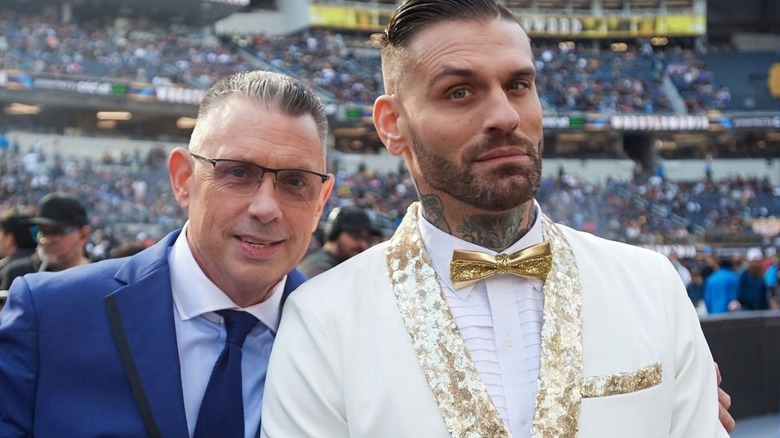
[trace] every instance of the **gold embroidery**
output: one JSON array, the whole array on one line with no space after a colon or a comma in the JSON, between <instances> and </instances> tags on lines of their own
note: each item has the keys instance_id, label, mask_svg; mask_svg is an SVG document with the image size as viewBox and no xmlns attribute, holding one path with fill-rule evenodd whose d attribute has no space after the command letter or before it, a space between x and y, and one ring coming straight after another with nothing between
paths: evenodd
<instances>
[{"instance_id":1,"label":"gold embroidery","mask_svg":"<svg viewBox=\"0 0 780 438\"><path fill-rule=\"evenodd\" d=\"M386 254L388 273L400 313L403 318L422 370L430 386L448 430L453 437L496 438L507 438L511 436L492 402L471 358L456 324L421 238L417 222L419 203L414 203L410 208L390 242ZM544 286L545 301L543 313L541 360L532 434L536 438L573 437L577 435L581 401L582 370L581 315L581 284L577 264L568 242L552 221L542 216L545 241L550 242L553 255L553 264Z\"/></svg>"},{"instance_id":2,"label":"gold embroidery","mask_svg":"<svg viewBox=\"0 0 780 438\"><path fill-rule=\"evenodd\" d=\"M472 360L450 310L419 233L417 211L420 205L416 202L408 210L401 224L391 240L386 253L389 275L399 310L404 320L423 372L432 390L447 428L451 435L456 438L474 437L509 438L509 433L489 396Z\"/></svg>"},{"instance_id":3,"label":"gold embroidery","mask_svg":"<svg viewBox=\"0 0 780 438\"><path fill-rule=\"evenodd\" d=\"M602 397L621 394L625 394L638 391L656 386L660 384L662 379L662 368L660 363L656 363L631 372L625 372L611 375L587 377L584 381L582 393L584 397Z\"/></svg>"},{"instance_id":4,"label":"gold embroidery","mask_svg":"<svg viewBox=\"0 0 780 438\"><path fill-rule=\"evenodd\" d=\"M532 431L532 436L539 438L554 437L576 437L578 430L581 401L582 369L582 340L581 336L582 318L581 312L582 292L578 266L572 250L563 234L549 218L542 216L544 240L551 243L553 258L553 265L543 287L544 299L540 371Z\"/></svg>"}]
</instances>

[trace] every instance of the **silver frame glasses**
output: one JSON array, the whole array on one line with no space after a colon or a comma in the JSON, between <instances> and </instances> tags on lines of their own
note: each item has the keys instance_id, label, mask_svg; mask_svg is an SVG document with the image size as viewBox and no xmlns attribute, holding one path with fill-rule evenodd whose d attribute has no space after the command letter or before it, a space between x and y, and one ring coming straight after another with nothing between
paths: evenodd
<instances>
[{"instance_id":1,"label":"silver frame glasses","mask_svg":"<svg viewBox=\"0 0 780 438\"><path fill-rule=\"evenodd\" d=\"M274 177L273 184L276 191L284 200L295 202L311 202L317 199L316 195L309 198L296 196L294 193L279 188L279 174L288 172L314 175L321 179L321 183L324 183L332 177L328 174L323 174L309 170L290 168L277 169L242 160L212 158L195 153L189 152L192 157L212 165L212 169L216 171L218 163L234 163L238 166L259 169L259 178L252 180L257 185L250 191L248 185L239 189L235 188L227 190L240 195L247 195L254 194L257 189L262 183L267 173L272 173ZM322 186L316 191L317 195L321 192Z\"/></svg>"}]
</instances>

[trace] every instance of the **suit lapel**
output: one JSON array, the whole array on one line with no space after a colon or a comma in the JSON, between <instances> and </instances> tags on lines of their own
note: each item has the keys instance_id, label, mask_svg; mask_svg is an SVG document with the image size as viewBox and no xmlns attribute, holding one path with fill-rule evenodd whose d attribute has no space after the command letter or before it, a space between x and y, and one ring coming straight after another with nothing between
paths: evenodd
<instances>
[{"instance_id":1,"label":"suit lapel","mask_svg":"<svg viewBox=\"0 0 780 438\"><path fill-rule=\"evenodd\" d=\"M188 435L181 383L180 365L174 323L174 311L170 283L170 271L167 262L167 251L179 233L172 233L152 248L130 259L117 275L118 280L128 284L106 296L106 303L113 333L142 416L149 436L184 437ZM282 306L290 294L307 279L300 271L294 269L288 275L283 291Z\"/></svg>"},{"instance_id":2,"label":"suit lapel","mask_svg":"<svg viewBox=\"0 0 780 438\"><path fill-rule=\"evenodd\" d=\"M156 428L160 436L171 437L187 437L188 433L182 393L180 367L174 322L174 312L169 269L167 262L167 249L176 237L172 235L154 247L132 258L116 277L128 283L107 296L106 303L112 329L123 363L149 434L154 437Z\"/></svg>"},{"instance_id":3,"label":"suit lapel","mask_svg":"<svg viewBox=\"0 0 780 438\"><path fill-rule=\"evenodd\" d=\"M307 280L307 277L302 273L296 269L288 273L285 285L283 291L281 302L282 310L285 303L291 292L292 292L299 286Z\"/></svg>"}]
</instances>

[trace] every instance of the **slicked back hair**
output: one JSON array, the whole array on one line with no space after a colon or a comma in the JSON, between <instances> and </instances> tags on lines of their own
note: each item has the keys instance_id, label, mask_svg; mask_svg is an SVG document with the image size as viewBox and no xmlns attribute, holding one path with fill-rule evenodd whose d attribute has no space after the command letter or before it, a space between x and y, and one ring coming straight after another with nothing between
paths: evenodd
<instances>
[{"instance_id":1,"label":"slicked back hair","mask_svg":"<svg viewBox=\"0 0 780 438\"><path fill-rule=\"evenodd\" d=\"M199 144L198 138L206 133L200 132L208 127L208 123L200 124L214 111L218 111L222 103L228 98L234 96L245 98L251 101L267 105L271 108L294 117L309 115L313 117L318 127L318 133L325 153L327 146L328 123L324 105L316 94L299 80L283 74L266 71L258 70L254 71L234 73L215 82L207 92L199 107L196 125L192 137L197 140L190 145Z\"/></svg>"},{"instance_id":2,"label":"slicked back hair","mask_svg":"<svg viewBox=\"0 0 780 438\"><path fill-rule=\"evenodd\" d=\"M405 0L397 9L386 27L381 39L381 49L382 69L385 80L385 88L387 93L395 93L401 71L406 60L405 50L410 44L413 36L427 25L450 21L487 20L501 19L515 22L520 25L519 21L507 8L493 0Z\"/></svg>"}]
</instances>

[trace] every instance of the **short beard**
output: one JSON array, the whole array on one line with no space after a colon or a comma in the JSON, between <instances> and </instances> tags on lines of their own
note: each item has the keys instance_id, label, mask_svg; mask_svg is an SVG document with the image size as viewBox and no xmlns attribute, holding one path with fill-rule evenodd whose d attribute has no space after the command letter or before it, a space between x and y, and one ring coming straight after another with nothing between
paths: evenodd
<instances>
[{"instance_id":1,"label":"short beard","mask_svg":"<svg viewBox=\"0 0 780 438\"><path fill-rule=\"evenodd\" d=\"M412 145L422 177L429 186L448 195L461 202L481 210L490 211L506 211L517 207L534 198L539 189L541 177L541 158L543 147L543 139L534 146L530 141L512 134L506 134L493 136L480 143L469 146L466 150L468 157L473 157L504 145L523 145L533 162L531 169L512 164L507 164L496 167L489 175L475 176L471 167L460 167L442 156L428 150L412 129Z\"/></svg>"}]
</instances>

